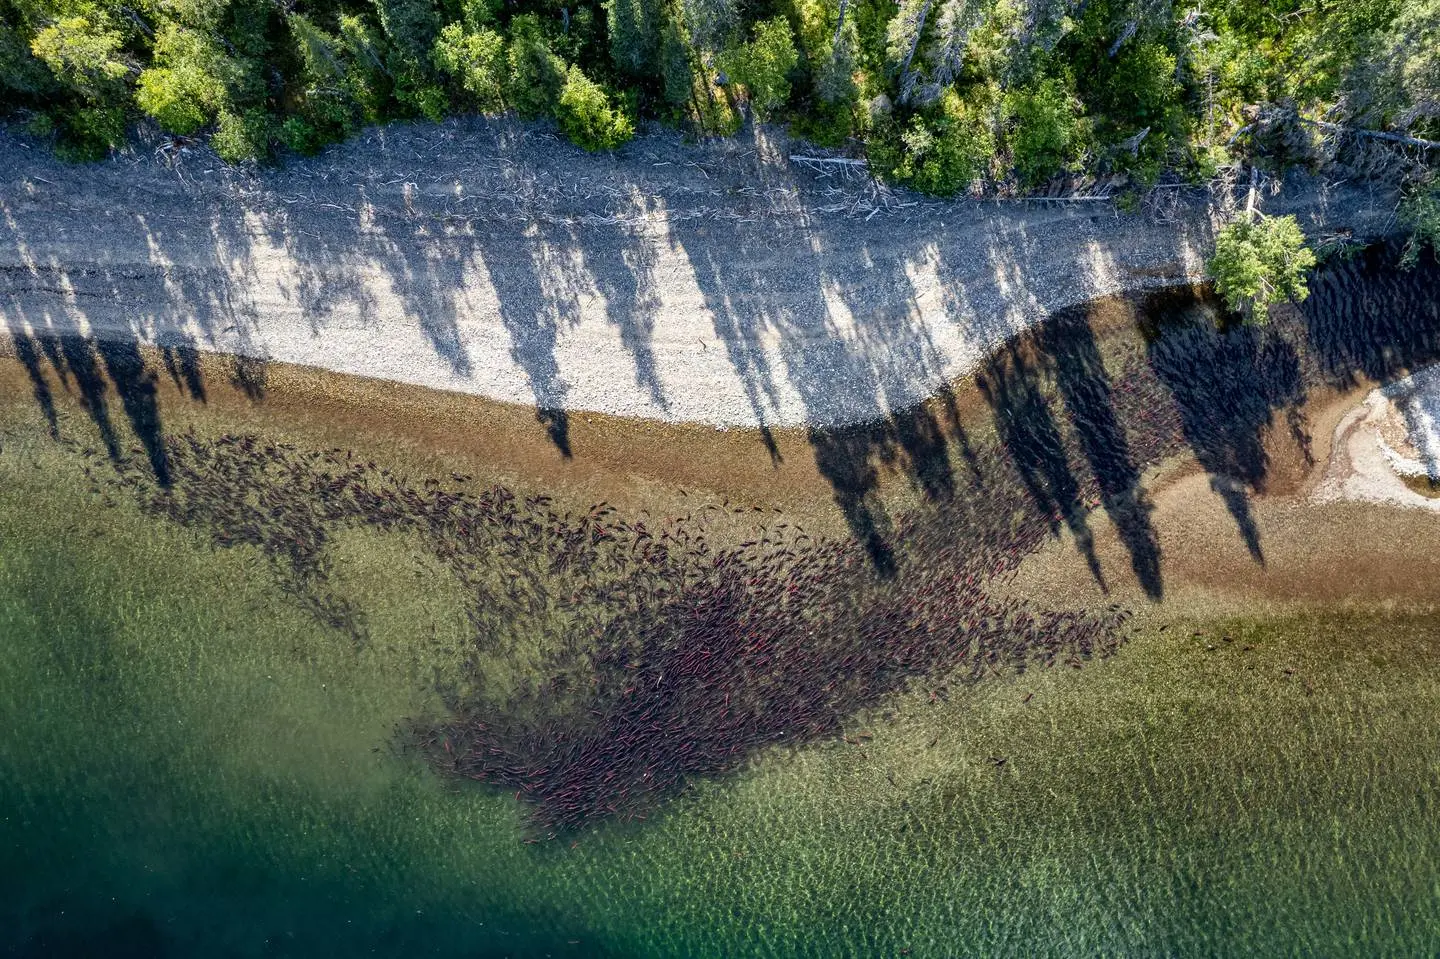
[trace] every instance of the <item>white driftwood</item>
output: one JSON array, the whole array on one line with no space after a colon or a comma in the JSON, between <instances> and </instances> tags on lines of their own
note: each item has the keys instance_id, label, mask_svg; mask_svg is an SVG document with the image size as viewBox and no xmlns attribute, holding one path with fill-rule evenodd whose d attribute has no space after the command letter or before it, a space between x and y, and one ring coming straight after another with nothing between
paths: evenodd
<instances>
[{"instance_id":1,"label":"white driftwood","mask_svg":"<svg viewBox=\"0 0 1440 959\"><path fill-rule=\"evenodd\" d=\"M859 168L864 168L868 165L864 159L842 158L815 157L800 155L789 155L788 159L792 162L807 164L818 164L841 165Z\"/></svg>"}]
</instances>

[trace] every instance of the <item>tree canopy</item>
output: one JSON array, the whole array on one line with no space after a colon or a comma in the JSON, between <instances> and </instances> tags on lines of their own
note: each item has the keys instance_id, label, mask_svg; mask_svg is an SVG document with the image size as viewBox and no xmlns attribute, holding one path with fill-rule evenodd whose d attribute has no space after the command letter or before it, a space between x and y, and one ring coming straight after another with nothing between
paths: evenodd
<instances>
[{"instance_id":1,"label":"tree canopy","mask_svg":"<svg viewBox=\"0 0 1440 959\"><path fill-rule=\"evenodd\" d=\"M1194 6L1142 0L568 0L186 0L0 0L0 109L54 139L67 156L96 157L123 140L127 125L144 116L175 135L206 137L229 160L261 159L284 149L313 152L371 122L473 111L550 118L585 147L614 148L647 116L704 136L732 132L746 113L788 124L812 139L866 150L876 171L926 190L949 194L980 183L1025 190L1064 172L1126 172L1143 183L1167 169L1200 175L1253 143L1256 115L1274 113L1423 139L1440 139L1440 0L1364 0L1319 4L1301 0L1203 0ZM1275 138L1259 147L1273 154L1286 146Z\"/></svg>"},{"instance_id":2,"label":"tree canopy","mask_svg":"<svg viewBox=\"0 0 1440 959\"><path fill-rule=\"evenodd\" d=\"M1254 219L1241 219L1226 225L1217 235L1215 253L1210 263L1210 270L1217 290L1231 308L1246 314L1254 322L1263 323L1267 318L1270 305L1282 299L1302 301L1308 296L1307 275L1317 262L1314 254L1307 248L1304 235L1294 216L1262 217Z\"/></svg>"}]
</instances>

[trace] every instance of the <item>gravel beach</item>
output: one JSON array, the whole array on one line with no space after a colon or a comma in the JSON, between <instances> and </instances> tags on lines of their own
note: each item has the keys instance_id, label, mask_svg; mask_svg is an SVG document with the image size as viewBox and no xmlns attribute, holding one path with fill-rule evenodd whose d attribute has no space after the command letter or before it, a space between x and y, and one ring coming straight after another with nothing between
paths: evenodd
<instances>
[{"instance_id":1,"label":"gravel beach","mask_svg":"<svg viewBox=\"0 0 1440 959\"><path fill-rule=\"evenodd\" d=\"M871 421L912 405L973 366L991 346L1055 310L1118 291L1196 281L1210 246L1218 199L1204 188L1160 190L1136 212L1119 214L1111 201L940 201L878 187L848 166L794 163L792 145L764 130L713 143L687 144L674 134L652 131L613 154L587 155L540 126L471 118L437 125L381 127L319 156L261 170L227 167L207 151L156 141L97 165L68 166L25 139L0 131L0 313L12 338L67 333L289 362L530 405L727 427L837 425ZM1298 174L1266 196L1267 213L1296 213L1308 235L1371 236L1389 229L1394 197L1357 186L1326 187Z\"/></svg>"}]
</instances>

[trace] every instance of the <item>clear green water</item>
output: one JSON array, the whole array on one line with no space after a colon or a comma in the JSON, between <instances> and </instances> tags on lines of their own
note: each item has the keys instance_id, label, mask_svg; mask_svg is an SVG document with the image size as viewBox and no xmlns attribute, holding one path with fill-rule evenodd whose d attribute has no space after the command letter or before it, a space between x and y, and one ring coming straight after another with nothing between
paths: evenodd
<instances>
[{"instance_id":1,"label":"clear green water","mask_svg":"<svg viewBox=\"0 0 1440 959\"><path fill-rule=\"evenodd\" d=\"M388 746L393 724L431 708L434 671L448 669L464 627L446 598L417 588L406 542L362 537L341 544L336 583L365 608L374 641L363 648L319 626L279 591L264 560L246 549L214 550L200 536L147 519L125 503L102 509L82 481L75 457L36 434L9 436L0 457L0 953L20 955L249 956L585 956L1326 955L1419 955L1440 953L1440 709L1440 617L1375 611L1142 629L1116 658L1078 670L1049 670L998 680L934 704L922 691L888 705L894 715L856 718L876 736L862 747L837 743L768 756L738 778L702 786L648 823L587 833L579 843L523 844L519 809L510 797L448 787Z\"/></svg>"}]
</instances>

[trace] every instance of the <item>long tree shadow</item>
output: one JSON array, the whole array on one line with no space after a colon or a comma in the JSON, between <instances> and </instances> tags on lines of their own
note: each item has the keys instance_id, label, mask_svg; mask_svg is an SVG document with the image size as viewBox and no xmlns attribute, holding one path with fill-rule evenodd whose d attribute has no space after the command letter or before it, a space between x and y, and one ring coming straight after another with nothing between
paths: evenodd
<instances>
[{"instance_id":1,"label":"long tree shadow","mask_svg":"<svg viewBox=\"0 0 1440 959\"><path fill-rule=\"evenodd\" d=\"M1264 493L1269 463L1264 437L1278 410L1297 407L1307 395L1300 362L1295 346L1273 329L1248 324L1224 325L1210 312L1158 326L1152 316L1148 331L1148 358L1150 367L1167 388L1178 409L1185 441L1211 478L1212 487L1229 509L1255 562L1265 564L1260 534L1250 508L1248 492ZM1303 427L1292 420L1289 425L1293 433Z\"/></svg>"},{"instance_id":2,"label":"long tree shadow","mask_svg":"<svg viewBox=\"0 0 1440 959\"><path fill-rule=\"evenodd\" d=\"M106 222L106 253L72 267L58 251L72 248L87 250L86 224L51 218L53 196L75 181L93 174L75 168L57 166L38 181L49 186L50 193L23 191L0 196L0 238L8 264L0 268L0 333L7 334L52 437L61 438L56 392L71 393L91 420L108 457L117 462L129 453L114 407L116 399L128 426L161 486L171 482L157 384L163 368L182 395L204 402L208 394L198 345L231 334L243 353L251 333L243 295L216 288L206 262L229 255L244 260L250 238L241 224L222 217L185 217L146 213L119 202L114 219ZM265 361L252 355L231 357L232 382L254 400L263 395ZM152 364L141 350L144 342L156 343L160 361Z\"/></svg>"},{"instance_id":3,"label":"long tree shadow","mask_svg":"<svg viewBox=\"0 0 1440 959\"><path fill-rule=\"evenodd\" d=\"M567 459L573 456L565 400L570 388L561 376L556 351L563 322L572 322L577 313L574 290L554 288L566 275L547 268L546 240L515 229L508 243L477 244L475 248L496 291L502 322L511 340L510 355L525 375L535 403L536 417L559 452Z\"/></svg>"},{"instance_id":4,"label":"long tree shadow","mask_svg":"<svg viewBox=\"0 0 1440 959\"><path fill-rule=\"evenodd\" d=\"M44 373L43 351L40 345L29 333L6 316L6 329L16 352L17 358L25 370L31 386L32 394L46 422L49 435L54 439L58 439L60 434L54 395Z\"/></svg>"},{"instance_id":5,"label":"long tree shadow","mask_svg":"<svg viewBox=\"0 0 1440 959\"><path fill-rule=\"evenodd\" d=\"M178 390L195 400L205 403L207 398L199 351L192 336L177 330L159 339L159 346L164 367Z\"/></svg>"},{"instance_id":6,"label":"long tree shadow","mask_svg":"<svg viewBox=\"0 0 1440 959\"><path fill-rule=\"evenodd\" d=\"M57 337L53 340L64 363L55 367L61 372L62 384L67 385L72 378L79 395L80 403L92 420L111 460L118 460L122 454L119 439L111 420L108 398L108 385L98 363L98 357L92 342L75 335Z\"/></svg>"},{"instance_id":7,"label":"long tree shadow","mask_svg":"<svg viewBox=\"0 0 1440 959\"><path fill-rule=\"evenodd\" d=\"M783 283L778 290L770 289L776 278L757 271L746 274L733 269L738 247L753 242L746 233L737 229L728 236L711 235L720 227L681 224L671 231L671 240L684 250L711 315L713 330L741 384L749 408L772 463L779 463L780 453L772 431L773 413L780 401L777 373L766 350L765 333L783 322L778 313L785 291ZM813 279L806 285L819 297L818 280Z\"/></svg>"},{"instance_id":8,"label":"long tree shadow","mask_svg":"<svg viewBox=\"0 0 1440 959\"><path fill-rule=\"evenodd\" d=\"M909 303L901 269L872 268L863 279L841 283L839 270L831 270L823 231L798 230L794 236L708 226L675 230L672 236L685 252L714 320L714 329L745 392L766 448L778 460L778 450L767 424L784 391L797 395L810 424L805 430L819 471L827 480L854 539L862 545L875 571L886 578L895 572L895 527L878 489L885 472L904 474L928 501L951 497L955 484L945 426L926 397L942 386L938 355ZM734 261L762 262L773 260L773 271L735 271ZM832 315L830 297L838 298L851 317Z\"/></svg>"},{"instance_id":9,"label":"long tree shadow","mask_svg":"<svg viewBox=\"0 0 1440 959\"><path fill-rule=\"evenodd\" d=\"M1424 250L1415 266L1407 271L1394 268L1400 254L1399 242L1373 245L1347 260L1329 265L1312 278L1309 297L1298 306L1304 327L1304 344L1323 377L1341 388L1355 386L1361 377L1380 382L1440 358L1440 264L1433 250Z\"/></svg>"},{"instance_id":10,"label":"long tree shadow","mask_svg":"<svg viewBox=\"0 0 1440 959\"><path fill-rule=\"evenodd\" d=\"M171 479L158 386L159 373L145 359L138 340L113 336L93 340L77 333L33 332L6 313L4 327L52 438L62 438L52 377L64 392L71 393L91 421L108 458L118 464L128 453L113 414L113 400L118 400L128 426L161 487L169 487ZM161 348L159 364L170 372L181 395L204 402L206 389L198 352L184 344ZM231 383L253 400L264 395L264 363L256 360L236 361Z\"/></svg>"},{"instance_id":11,"label":"long tree shadow","mask_svg":"<svg viewBox=\"0 0 1440 959\"><path fill-rule=\"evenodd\" d=\"M654 273L658 257L653 241L642 233L631 233L618 226L600 231L581 246L586 267L599 291L604 296L606 319L619 331L621 342L633 361L636 385L643 389L660 410L669 412L670 404L662 384L652 345L655 323L660 304Z\"/></svg>"},{"instance_id":12,"label":"long tree shadow","mask_svg":"<svg viewBox=\"0 0 1440 959\"><path fill-rule=\"evenodd\" d=\"M131 428L143 447L153 472L162 487L168 487L171 481L155 385L156 374L147 368L137 344L132 341L101 340L95 344L121 402Z\"/></svg>"},{"instance_id":13,"label":"long tree shadow","mask_svg":"<svg viewBox=\"0 0 1440 959\"><path fill-rule=\"evenodd\" d=\"M1075 309L1041 325L1037 336L1038 344L1048 357L1078 444L1099 487L1100 500L1129 555L1131 567L1147 596L1158 601L1163 595L1159 544L1149 516L1153 509L1140 486L1141 474L1117 413L1113 388L1087 315Z\"/></svg>"},{"instance_id":14,"label":"long tree shadow","mask_svg":"<svg viewBox=\"0 0 1440 959\"><path fill-rule=\"evenodd\" d=\"M1072 468L1064 439L1042 387L1042 372L1037 359L1027 356L1022 346L1013 341L987 361L976 382L993 412L1000 441L1009 455L1037 511L1048 520L1052 535L1058 535L1062 521L1069 529L1095 581L1108 590L1096 552L1079 481Z\"/></svg>"},{"instance_id":15,"label":"long tree shadow","mask_svg":"<svg viewBox=\"0 0 1440 959\"><path fill-rule=\"evenodd\" d=\"M73 382L80 404L91 419L110 459L117 462L126 454L111 416L110 391L113 386L131 430L143 449L158 482L164 487L171 483L155 381L157 375L148 368L135 342L112 340L93 341L76 335L36 337L12 325L9 331L54 438L59 438L52 393L38 359L38 345L43 343L57 378L67 390Z\"/></svg>"}]
</instances>

